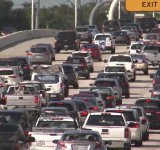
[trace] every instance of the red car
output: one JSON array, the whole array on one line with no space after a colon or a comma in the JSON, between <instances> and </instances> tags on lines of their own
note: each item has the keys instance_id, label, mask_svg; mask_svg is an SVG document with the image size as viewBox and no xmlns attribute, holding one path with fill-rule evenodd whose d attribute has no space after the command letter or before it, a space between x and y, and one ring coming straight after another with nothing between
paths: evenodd
<instances>
[{"instance_id":1,"label":"red car","mask_svg":"<svg viewBox=\"0 0 160 150\"><path fill-rule=\"evenodd\" d=\"M90 50L91 51L91 55L93 59L95 59L99 61L102 61L102 57L101 52L98 45L96 44L83 44L80 50L83 51L89 51Z\"/></svg>"}]
</instances>

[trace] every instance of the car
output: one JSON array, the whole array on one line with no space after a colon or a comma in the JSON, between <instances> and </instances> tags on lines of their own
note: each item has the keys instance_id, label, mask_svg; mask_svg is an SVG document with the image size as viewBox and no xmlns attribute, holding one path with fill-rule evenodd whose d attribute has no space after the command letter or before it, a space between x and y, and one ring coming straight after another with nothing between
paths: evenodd
<instances>
[{"instance_id":1,"label":"car","mask_svg":"<svg viewBox=\"0 0 160 150\"><path fill-rule=\"evenodd\" d=\"M133 22L129 19L118 19L119 23L120 21L120 26L123 28L126 24L131 23Z\"/></svg>"},{"instance_id":2,"label":"car","mask_svg":"<svg viewBox=\"0 0 160 150\"><path fill-rule=\"evenodd\" d=\"M63 149L65 148L67 144L67 148L71 149L86 149L91 150L96 149L107 150L105 144L111 144L111 141L102 141L101 135L97 132L96 131L82 130L67 130L69 131L65 131L61 138L53 141L53 143L57 144L57 146L55 150ZM71 141L73 142L70 142Z\"/></svg>"},{"instance_id":3,"label":"car","mask_svg":"<svg viewBox=\"0 0 160 150\"><path fill-rule=\"evenodd\" d=\"M143 36L143 30L142 30L140 25L138 24L140 23L129 23L124 26L132 26L136 27L139 33L139 38L142 38Z\"/></svg>"},{"instance_id":4,"label":"car","mask_svg":"<svg viewBox=\"0 0 160 150\"><path fill-rule=\"evenodd\" d=\"M152 90L149 90L150 94L151 92L151 97L155 95L160 94L160 83L154 85Z\"/></svg>"},{"instance_id":5,"label":"car","mask_svg":"<svg viewBox=\"0 0 160 150\"><path fill-rule=\"evenodd\" d=\"M94 84L90 84L90 86L95 87L112 87L116 92L114 93L117 93L117 98L120 98L116 100L116 104L122 104L122 89L119 84L117 80L118 79L112 78L100 78L102 79L95 80Z\"/></svg>"},{"instance_id":6,"label":"car","mask_svg":"<svg viewBox=\"0 0 160 150\"><path fill-rule=\"evenodd\" d=\"M148 33L144 35L143 38L144 43L145 42L149 42L150 44L154 43L152 44L156 44L156 42L159 42L160 38L160 36L158 34L154 33Z\"/></svg>"},{"instance_id":7,"label":"car","mask_svg":"<svg viewBox=\"0 0 160 150\"><path fill-rule=\"evenodd\" d=\"M84 25L89 28L92 34L92 40L96 34L100 32L99 31L97 25Z\"/></svg>"},{"instance_id":8,"label":"car","mask_svg":"<svg viewBox=\"0 0 160 150\"><path fill-rule=\"evenodd\" d=\"M135 106L140 106L144 107L146 114L150 124L149 128L152 129L160 129L160 123L159 119L160 119L159 117L160 113L160 101L158 99L152 98L140 98L135 101Z\"/></svg>"},{"instance_id":9,"label":"car","mask_svg":"<svg viewBox=\"0 0 160 150\"><path fill-rule=\"evenodd\" d=\"M72 52L72 57L77 56L81 56L85 58L87 62L91 73L95 72L94 71L93 63L94 63L92 58L91 55L90 51L74 51L76 52Z\"/></svg>"},{"instance_id":10,"label":"car","mask_svg":"<svg viewBox=\"0 0 160 150\"><path fill-rule=\"evenodd\" d=\"M63 64L61 65L65 75L67 76L67 84L73 86L74 90L75 89L79 88L78 73L76 71L76 67L75 69L74 65L70 64Z\"/></svg>"},{"instance_id":11,"label":"car","mask_svg":"<svg viewBox=\"0 0 160 150\"><path fill-rule=\"evenodd\" d=\"M139 22L153 22L158 20L154 17L141 17L136 19L138 23Z\"/></svg>"},{"instance_id":12,"label":"car","mask_svg":"<svg viewBox=\"0 0 160 150\"><path fill-rule=\"evenodd\" d=\"M85 77L86 79L90 79L90 72L88 64L85 58L81 56L77 56L71 57L69 56L66 61L67 62L63 62L63 64L70 64L74 65L75 69L76 67L76 72L77 72L79 77Z\"/></svg>"},{"instance_id":13,"label":"car","mask_svg":"<svg viewBox=\"0 0 160 150\"><path fill-rule=\"evenodd\" d=\"M114 108L116 105L116 98L117 100L115 90L111 87L93 87L89 89L91 90L89 91L99 91L100 92L102 97L105 102L105 108Z\"/></svg>"},{"instance_id":14,"label":"car","mask_svg":"<svg viewBox=\"0 0 160 150\"><path fill-rule=\"evenodd\" d=\"M35 138L33 137L28 137L28 138L26 137L22 128L21 125L13 123L11 123L1 122L0 127L0 136L4 139L0 146L1 146L2 149L17 149L17 147L20 148L25 149L29 149L29 143L35 142ZM16 138L13 137L17 136L16 137ZM11 140L8 140L9 139ZM20 141L22 142L19 142Z\"/></svg>"},{"instance_id":15,"label":"car","mask_svg":"<svg viewBox=\"0 0 160 150\"><path fill-rule=\"evenodd\" d=\"M51 44L41 43L35 44L38 46L44 46L48 47L50 54L51 52L52 57L52 61L55 61L55 50Z\"/></svg>"},{"instance_id":16,"label":"car","mask_svg":"<svg viewBox=\"0 0 160 150\"><path fill-rule=\"evenodd\" d=\"M25 56L21 57L11 57L8 59L14 59L18 60L18 61L20 64L22 68L23 78L25 80L30 80L32 71L33 71L33 69L30 59L27 57L23 57Z\"/></svg>"},{"instance_id":17,"label":"car","mask_svg":"<svg viewBox=\"0 0 160 150\"><path fill-rule=\"evenodd\" d=\"M80 47L80 38L81 38L79 34L78 36L78 32L75 30L64 30L66 31L59 32L56 39L54 43L55 47L55 53L60 53L61 50L78 50Z\"/></svg>"},{"instance_id":18,"label":"car","mask_svg":"<svg viewBox=\"0 0 160 150\"><path fill-rule=\"evenodd\" d=\"M139 33L136 27L132 26L134 27L130 26L124 26L123 28L122 26L122 31L128 32L126 33L129 35L130 39L135 39L133 40L139 41Z\"/></svg>"},{"instance_id":19,"label":"car","mask_svg":"<svg viewBox=\"0 0 160 150\"><path fill-rule=\"evenodd\" d=\"M112 35L108 33L99 33L97 34L96 34L94 38L92 43L95 44L99 45L101 51L109 51L107 50L111 51L112 54L116 53L115 52L115 37L112 37Z\"/></svg>"},{"instance_id":20,"label":"car","mask_svg":"<svg viewBox=\"0 0 160 150\"><path fill-rule=\"evenodd\" d=\"M48 47L44 46L40 46L32 45L30 49L26 51L27 55L30 60L32 64L45 64L52 65L52 56Z\"/></svg>"},{"instance_id":21,"label":"car","mask_svg":"<svg viewBox=\"0 0 160 150\"><path fill-rule=\"evenodd\" d=\"M138 49L140 51L138 52L139 54L141 50L144 45L144 43L142 42L135 42L137 43L133 43L129 46L131 47L126 47L128 50L128 52L126 53L131 54L136 54Z\"/></svg>"},{"instance_id":22,"label":"car","mask_svg":"<svg viewBox=\"0 0 160 150\"><path fill-rule=\"evenodd\" d=\"M34 85L38 92L39 92L42 99L42 105L45 106L48 104L49 100L49 95L47 94L47 90L44 85L44 84L38 81L22 81L24 82L20 82L20 84L25 85Z\"/></svg>"},{"instance_id":23,"label":"car","mask_svg":"<svg viewBox=\"0 0 160 150\"><path fill-rule=\"evenodd\" d=\"M157 85L155 84L160 84L160 79L159 81L160 75L160 69L159 67L155 73L150 75L150 78L153 78L152 83L153 86Z\"/></svg>"},{"instance_id":24,"label":"car","mask_svg":"<svg viewBox=\"0 0 160 150\"><path fill-rule=\"evenodd\" d=\"M160 35L160 28L153 28L151 31L151 33L155 33Z\"/></svg>"},{"instance_id":25,"label":"car","mask_svg":"<svg viewBox=\"0 0 160 150\"><path fill-rule=\"evenodd\" d=\"M4 36L17 32L17 29L13 27L7 27L3 28L1 32L1 36Z\"/></svg>"},{"instance_id":26,"label":"car","mask_svg":"<svg viewBox=\"0 0 160 150\"><path fill-rule=\"evenodd\" d=\"M102 56L99 46L96 44L83 44L80 50L81 51L90 51L92 59L95 60L102 61Z\"/></svg>"},{"instance_id":27,"label":"car","mask_svg":"<svg viewBox=\"0 0 160 150\"><path fill-rule=\"evenodd\" d=\"M137 59L137 63L134 63L135 67L136 70L139 71L143 71L144 75L148 75L148 63L144 54L130 54L132 59L134 60L132 61L136 62Z\"/></svg>"},{"instance_id":28,"label":"car","mask_svg":"<svg viewBox=\"0 0 160 150\"><path fill-rule=\"evenodd\" d=\"M104 22L102 26L102 33L112 33L112 32L121 30L120 22L116 20L108 20Z\"/></svg>"},{"instance_id":29,"label":"car","mask_svg":"<svg viewBox=\"0 0 160 150\"><path fill-rule=\"evenodd\" d=\"M125 96L126 98L130 98L130 85L129 84L127 75L125 73L121 73L118 72L114 73L106 73L104 78L116 78L119 83L119 84L122 89L122 96Z\"/></svg>"},{"instance_id":30,"label":"car","mask_svg":"<svg viewBox=\"0 0 160 150\"><path fill-rule=\"evenodd\" d=\"M92 43L92 34L89 28L90 27L84 26L81 27L79 26L74 29L77 31L78 35L80 35L81 39L80 37L80 41L87 41L88 43Z\"/></svg>"},{"instance_id":31,"label":"car","mask_svg":"<svg viewBox=\"0 0 160 150\"><path fill-rule=\"evenodd\" d=\"M121 113L123 114L127 122L127 124L131 124L129 123L134 122L134 124L131 128L130 126L131 134L131 142L135 144L136 147L141 147L143 142L143 138L142 135L143 137L142 133L143 135L142 129L142 125L144 122L145 121L140 121L140 118L139 118L137 110L133 109L124 108L118 107L120 108L108 108L104 110L104 112L108 112L108 113L112 112L115 113L113 112Z\"/></svg>"},{"instance_id":32,"label":"car","mask_svg":"<svg viewBox=\"0 0 160 150\"><path fill-rule=\"evenodd\" d=\"M136 71L134 63L135 63L131 57L130 55L126 54L119 55L117 54L113 54L115 55L111 55L108 61L108 64L112 64L116 65L114 64L118 65L116 64L120 65L124 65L125 66L127 70L128 78L130 81L135 82L136 78Z\"/></svg>"},{"instance_id":33,"label":"car","mask_svg":"<svg viewBox=\"0 0 160 150\"><path fill-rule=\"evenodd\" d=\"M129 34L125 31L116 31L112 33L112 36L116 38L115 40L115 44L123 44L130 45L131 44L131 40Z\"/></svg>"}]
</instances>

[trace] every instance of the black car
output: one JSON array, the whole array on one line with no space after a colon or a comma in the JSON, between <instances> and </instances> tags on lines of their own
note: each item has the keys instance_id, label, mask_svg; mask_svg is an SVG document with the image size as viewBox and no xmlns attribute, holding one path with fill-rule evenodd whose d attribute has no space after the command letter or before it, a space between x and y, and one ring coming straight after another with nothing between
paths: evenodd
<instances>
[{"instance_id":1,"label":"black car","mask_svg":"<svg viewBox=\"0 0 160 150\"><path fill-rule=\"evenodd\" d=\"M158 26L158 25L155 21L153 22L139 22L139 24L141 27L143 31L143 33L150 33L151 32L153 28L157 28Z\"/></svg>"},{"instance_id":2,"label":"black car","mask_svg":"<svg viewBox=\"0 0 160 150\"><path fill-rule=\"evenodd\" d=\"M76 72L75 67L71 64L62 64L62 68L63 68L65 75L66 73L67 79L67 83L72 86L73 86L74 89L77 89L79 87L78 80L78 74Z\"/></svg>"},{"instance_id":3,"label":"black car","mask_svg":"<svg viewBox=\"0 0 160 150\"><path fill-rule=\"evenodd\" d=\"M150 123L150 129L160 129L160 101L158 99L150 98L141 98L137 100L136 100L135 104L136 106L140 106L144 107L147 117Z\"/></svg>"},{"instance_id":4,"label":"black car","mask_svg":"<svg viewBox=\"0 0 160 150\"><path fill-rule=\"evenodd\" d=\"M77 72L79 77L85 77L87 79L91 78L90 77L90 70L88 64L89 63L87 63L85 58L81 56L75 56L71 57L69 56L66 61L66 62L63 63L66 64L70 64L74 65L75 69L76 67L76 72Z\"/></svg>"},{"instance_id":5,"label":"black car","mask_svg":"<svg viewBox=\"0 0 160 150\"><path fill-rule=\"evenodd\" d=\"M2 29L1 34L3 36L7 36L5 35L11 34L18 31L17 30L17 29L13 27L6 27Z\"/></svg>"},{"instance_id":6,"label":"black car","mask_svg":"<svg viewBox=\"0 0 160 150\"><path fill-rule=\"evenodd\" d=\"M20 57L10 57L9 59L15 60L19 62L21 66L23 74L23 79L26 80L30 80L31 76L33 70L32 65L29 58L27 57L22 57L24 56Z\"/></svg>"},{"instance_id":7,"label":"black car","mask_svg":"<svg viewBox=\"0 0 160 150\"><path fill-rule=\"evenodd\" d=\"M136 21L137 23L142 22L155 22L153 21L157 22L157 19L153 17L144 17L140 18L136 18Z\"/></svg>"},{"instance_id":8,"label":"black car","mask_svg":"<svg viewBox=\"0 0 160 150\"><path fill-rule=\"evenodd\" d=\"M80 47L80 36L78 36L78 33L74 30L69 31L67 30L68 31L59 32L57 37L55 41L55 51L56 53L60 53L60 50L78 50Z\"/></svg>"},{"instance_id":9,"label":"black car","mask_svg":"<svg viewBox=\"0 0 160 150\"><path fill-rule=\"evenodd\" d=\"M118 20L120 23L121 27L122 27L129 23L131 23L133 22L129 19L118 19Z\"/></svg>"},{"instance_id":10,"label":"black car","mask_svg":"<svg viewBox=\"0 0 160 150\"><path fill-rule=\"evenodd\" d=\"M115 42L117 44L123 44L130 45L131 44L131 40L130 37L127 32L123 31L116 31L111 34L113 35L111 36L116 37Z\"/></svg>"},{"instance_id":11,"label":"black car","mask_svg":"<svg viewBox=\"0 0 160 150\"><path fill-rule=\"evenodd\" d=\"M35 138L33 137L29 137L27 138L24 133L22 127L18 124L11 123L7 123L1 122L0 125L0 134L1 140L0 145L0 149L7 150L16 150L25 149L29 149L29 143L34 142L35 142Z\"/></svg>"}]
</instances>

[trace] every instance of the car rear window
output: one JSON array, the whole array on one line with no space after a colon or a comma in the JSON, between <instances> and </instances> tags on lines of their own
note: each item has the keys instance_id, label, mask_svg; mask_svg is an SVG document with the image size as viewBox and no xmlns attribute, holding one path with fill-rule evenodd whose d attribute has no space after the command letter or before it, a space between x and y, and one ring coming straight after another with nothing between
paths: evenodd
<instances>
[{"instance_id":1,"label":"car rear window","mask_svg":"<svg viewBox=\"0 0 160 150\"><path fill-rule=\"evenodd\" d=\"M146 40L157 40L158 39L158 35L145 35L144 38Z\"/></svg>"},{"instance_id":2,"label":"car rear window","mask_svg":"<svg viewBox=\"0 0 160 150\"><path fill-rule=\"evenodd\" d=\"M131 58L134 59L141 59L141 61L144 57L144 55L137 55L131 54Z\"/></svg>"},{"instance_id":3,"label":"car rear window","mask_svg":"<svg viewBox=\"0 0 160 150\"><path fill-rule=\"evenodd\" d=\"M86 102L87 104L91 105L95 105L95 98L93 97L89 97L83 96L85 97L80 97L74 96L73 100L74 99L77 100L81 100Z\"/></svg>"},{"instance_id":4,"label":"car rear window","mask_svg":"<svg viewBox=\"0 0 160 150\"><path fill-rule=\"evenodd\" d=\"M122 116L118 115L90 115L89 119L87 121L86 125L102 126L125 126L124 120L123 120Z\"/></svg>"},{"instance_id":5,"label":"car rear window","mask_svg":"<svg viewBox=\"0 0 160 150\"><path fill-rule=\"evenodd\" d=\"M123 26L124 26L129 23L132 23L132 21L128 19L124 20L119 20L119 21L122 27Z\"/></svg>"},{"instance_id":6,"label":"car rear window","mask_svg":"<svg viewBox=\"0 0 160 150\"><path fill-rule=\"evenodd\" d=\"M116 21L106 21L104 24L104 26L112 27L115 26L119 26L119 23Z\"/></svg>"},{"instance_id":7,"label":"car rear window","mask_svg":"<svg viewBox=\"0 0 160 150\"><path fill-rule=\"evenodd\" d=\"M31 51L33 53L43 53L47 52L47 49L45 48L31 48L30 52Z\"/></svg>"},{"instance_id":8,"label":"car rear window","mask_svg":"<svg viewBox=\"0 0 160 150\"><path fill-rule=\"evenodd\" d=\"M90 55L87 53L73 53L72 56L77 56L88 57Z\"/></svg>"},{"instance_id":9,"label":"car rear window","mask_svg":"<svg viewBox=\"0 0 160 150\"><path fill-rule=\"evenodd\" d=\"M160 33L160 29L154 29L150 32L153 33Z\"/></svg>"},{"instance_id":10,"label":"car rear window","mask_svg":"<svg viewBox=\"0 0 160 150\"><path fill-rule=\"evenodd\" d=\"M113 78L117 79L117 81L121 82L125 81L125 79L124 75L112 74L111 75L107 75L104 77L109 78Z\"/></svg>"},{"instance_id":11,"label":"car rear window","mask_svg":"<svg viewBox=\"0 0 160 150\"><path fill-rule=\"evenodd\" d=\"M70 39L75 39L76 37L76 36L75 32L59 32L58 37L58 38L63 39L67 39L65 38Z\"/></svg>"},{"instance_id":12,"label":"car rear window","mask_svg":"<svg viewBox=\"0 0 160 150\"><path fill-rule=\"evenodd\" d=\"M142 29L143 28L151 28L155 27L155 23L153 22L139 22L139 23Z\"/></svg>"},{"instance_id":13,"label":"car rear window","mask_svg":"<svg viewBox=\"0 0 160 150\"><path fill-rule=\"evenodd\" d=\"M137 18L137 22L152 22L157 20L154 18Z\"/></svg>"},{"instance_id":14,"label":"car rear window","mask_svg":"<svg viewBox=\"0 0 160 150\"><path fill-rule=\"evenodd\" d=\"M76 28L77 32L87 32L88 30L88 28Z\"/></svg>"},{"instance_id":15,"label":"car rear window","mask_svg":"<svg viewBox=\"0 0 160 150\"><path fill-rule=\"evenodd\" d=\"M160 53L160 46L153 46L155 45L151 46L147 45L143 48L144 53L152 53L156 52Z\"/></svg>"},{"instance_id":16,"label":"car rear window","mask_svg":"<svg viewBox=\"0 0 160 150\"><path fill-rule=\"evenodd\" d=\"M110 62L132 62L131 58L127 56L112 56L110 60Z\"/></svg>"},{"instance_id":17,"label":"car rear window","mask_svg":"<svg viewBox=\"0 0 160 150\"><path fill-rule=\"evenodd\" d=\"M160 109L160 102L159 101L149 100L145 100L141 101L137 101L135 104L138 106L143 106L146 110L146 108L149 109Z\"/></svg>"},{"instance_id":18,"label":"car rear window","mask_svg":"<svg viewBox=\"0 0 160 150\"><path fill-rule=\"evenodd\" d=\"M152 96L152 98L159 99L160 99L160 95L156 95Z\"/></svg>"},{"instance_id":19,"label":"car rear window","mask_svg":"<svg viewBox=\"0 0 160 150\"><path fill-rule=\"evenodd\" d=\"M73 111L74 109L72 105L73 104L69 104L60 102L58 103L53 103L48 105L47 107L62 107L67 108L68 111Z\"/></svg>"},{"instance_id":20,"label":"car rear window","mask_svg":"<svg viewBox=\"0 0 160 150\"><path fill-rule=\"evenodd\" d=\"M41 83L24 83L24 85L34 85L34 87L35 87L37 91L43 90L43 87Z\"/></svg>"},{"instance_id":21,"label":"car rear window","mask_svg":"<svg viewBox=\"0 0 160 150\"><path fill-rule=\"evenodd\" d=\"M111 90L108 88L100 88L96 87L98 88L91 88L91 91L98 91L102 94L105 94L103 93L107 94L111 94Z\"/></svg>"},{"instance_id":22,"label":"car rear window","mask_svg":"<svg viewBox=\"0 0 160 150\"><path fill-rule=\"evenodd\" d=\"M137 30L137 28L135 27L129 26L125 26L121 28L123 29L121 30Z\"/></svg>"},{"instance_id":23,"label":"car rear window","mask_svg":"<svg viewBox=\"0 0 160 150\"><path fill-rule=\"evenodd\" d=\"M86 110L86 105L81 101L74 101L74 102L80 112L81 111Z\"/></svg>"},{"instance_id":24,"label":"car rear window","mask_svg":"<svg viewBox=\"0 0 160 150\"><path fill-rule=\"evenodd\" d=\"M13 75L15 73L11 70L0 70L0 75Z\"/></svg>"},{"instance_id":25,"label":"car rear window","mask_svg":"<svg viewBox=\"0 0 160 150\"><path fill-rule=\"evenodd\" d=\"M104 78L106 75L106 73L99 73L97 76L97 78Z\"/></svg>"},{"instance_id":26,"label":"car rear window","mask_svg":"<svg viewBox=\"0 0 160 150\"><path fill-rule=\"evenodd\" d=\"M85 63L85 60L82 58L69 58L69 60L68 58L66 62L69 63L74 64L78 64Z\"/></svg>"},{"instance_id":27,"label":"car rear window","mask_svg":"<svg viewBox=\"0 0 160 150\"><path fill-rule=\"evenodd\" d=\"M19 66L19 65L18 61L14 60L5 61L1 60L0 62L0 66Z\"/></svg>"},{"instance_id":28,"label":"car rear window","mask_svg":"<svg viewBox=\"0 0 160 150\"><path fill-rule=\"evenodd\" d=\"M140 49L145 45L143 44L132 44L131 47L131 49L136 49L134 50Z\"/></svg>"},{"instance_id":29,"label":"car rear window","mask_svg":"<svg viewBox=\"0 0 160 150\"><path fill-rule=\"evenodd\" d=\"M81 93L89 94L93 94L95 97L99 97L99 94L96 92L85 91L81 91L78 93L82 94Z\"/></svg>"},{"instance_id":30,"label":"car rear window","mask_svg":"<svg viewBox=\"0 0 160 150\"><path fill-rule=\"evenodd\" d=\"M112 36L126 36L127 34L127 32L116 31L118 32L113 32Z\"/></svg>"},{"instance_id":31,"label":"car rear window","mask_svg":"<svg viewBox=\"0 0 160 150\"><path fill-rule=\"evenodd\" d=\"M57 75L35 75L34 77L34 81L38 81L43 83L44 84L52 84L50 83L55 84L59 82L59 76Z\"/></svg>"},{"instance_id":32,"label":"car rear window","mask_svg":"<svg viewBox=\"0 0 160 150\"><path fill-rule=\"evenodd\" d=\"M92 44L85 44L81 46L83 47L82 48L90 49L93 48L97 49L98 47L98 45Z\"/></svg>"},{"instance_id":33,"label":"car rear window","mask_svg":"<svg viewBox=\"0 0 160 150\"><path fill-rule=\"evenodd\" d=\"M125 71L124 67L110 67L106 66L105 68L105 72L125 72Z\"/></svg>"},{"instance_id":34,"label":"car rear window","mask_svg":"<svg viewBox=\"0 0 160 150\"><path fill-rule=\"evenodd\" d=\"M95 84L93 85L97 86L101 86L110 87L114 87L115 86L115 82L113 81L95 81Z\"/></svg>"},{"instance_id":35,"label":"car rear window","mask_svg":"<svg viewBox=\"0 0 160 150\"><path fill-rule=\"evenodd\" d=\"M125 26L135 26L138 30L139 28L138 24L128 24Z\"/></svg>"},{"instance_id":36,"label":"car rear window","mask_svg":"<svg viewBox=\"0 0 160 150\"><path fill-rule=\"evenodd\" d=\"M96 26L92 25L94 26L90 25L89 26L88 25L89 29L96 29Z\"/></svg>"},{"instance_id":37,"label":"car rear window","mask_svg":"<svg viewBox=\"0 0 160 150\"><path fill-rule=\"evenodd\" d=\"M96 35L96 36L95 40L106 40L106 38L109 40L111 40L111 36L109 35Z\"/></svg>"}]
</instances>

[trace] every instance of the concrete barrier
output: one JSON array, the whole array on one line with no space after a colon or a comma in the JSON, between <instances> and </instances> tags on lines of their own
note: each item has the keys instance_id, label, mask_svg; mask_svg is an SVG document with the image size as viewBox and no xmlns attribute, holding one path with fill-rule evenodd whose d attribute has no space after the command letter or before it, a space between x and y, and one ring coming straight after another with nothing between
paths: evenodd
<instances>
[{"instance_id":1,"label":"concrete barrier","mask_svg":"<svg viewBox=\"0 0 160 150\"><path fill-rule=\"evenodd\" d=\"M4 48L5 47L13 44L18 42L22 42L22 41L34 39L38 38L49 37L56 37L57 35L61 30L49 29L40 29L38 30L29 30L17 32L14 33L0 38L0 48Z\"/></svg>"}]
</instances>

